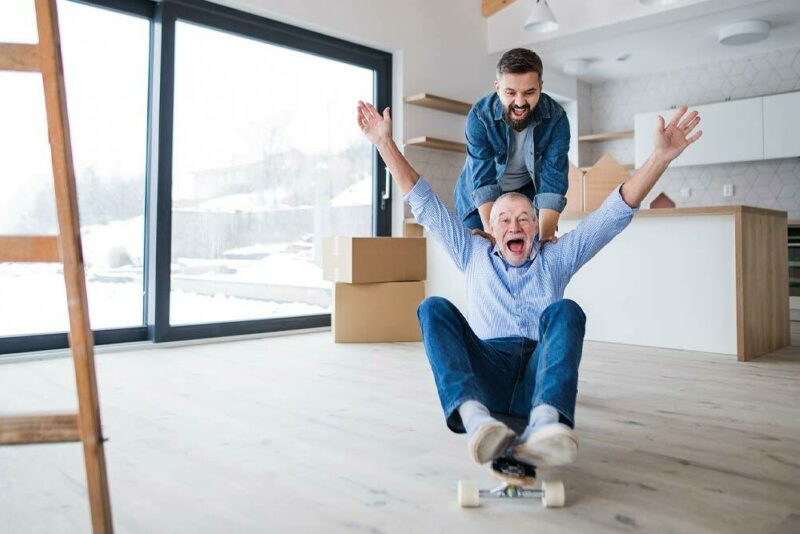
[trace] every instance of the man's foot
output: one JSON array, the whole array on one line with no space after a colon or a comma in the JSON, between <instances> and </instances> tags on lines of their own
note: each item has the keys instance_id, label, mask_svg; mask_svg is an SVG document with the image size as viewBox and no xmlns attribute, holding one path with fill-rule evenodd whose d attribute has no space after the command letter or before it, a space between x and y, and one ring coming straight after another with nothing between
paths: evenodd
<instances>
[{"instance_id":1,"label":"man's foot","mask_svg":"<svg viewBox=\"0 0 800 534\"><path fill-rule=\"evenodd\" d=\"M486 463L502 455L510 446L517 436L510 428L501 422L496 420L484 422L472 435L468 444L470 455L474 461L480 464Z\"/></svg>"},{"instance_id":2,"label":"man's foot","mask_svg":"<svg viewBox=\"0 0 800 534\"><path fill-rule=\"evenodd\" d=\"M513 456L539 467L558 466L566 465L575 461L578 449L578 443L577 436L571 428L561 423L551 423L545 425L529 427L521 437L518 444L513 448Z\"/></svg>"}]
</instances>

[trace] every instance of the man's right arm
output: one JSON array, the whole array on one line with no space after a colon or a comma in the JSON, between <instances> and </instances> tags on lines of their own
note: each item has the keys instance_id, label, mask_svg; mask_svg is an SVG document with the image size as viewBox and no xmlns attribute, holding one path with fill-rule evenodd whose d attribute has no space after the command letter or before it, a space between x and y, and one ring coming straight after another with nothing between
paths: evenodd
<instances>
[{"instance_id":1,"label":"man's right arm","mask_svg":"<svg viewBox=\"0 0 800 534\"><path fill-rule=\"evenodd\" d=\"M469 230L457 216L448 210L442 202L413 168L391 138L391 119L387 108L382 115L370 104L359 102L358 111L358 123L363 133L377 148L387 167L404 195L404 200L410 204L417 220L442 243L459 269L463 271L468 263L472 248L472 237Z\"/></svg>"},{"instance_id":2,"label":"man's right arm","mask_svg":"<svg viewBox=\"0 0 800 534\"><path fill-rule=\"evenodd\" d=\"M497 180L494 158L495 154L488 137L487 127L478 116L474 106L467 117L465 132L467 141L466 148L467 156L465 164L465 171L472 185L472 201L478 210L485 231L490 233L490 214L492 205L502 192Z\"/></svg>"}]
</instances>

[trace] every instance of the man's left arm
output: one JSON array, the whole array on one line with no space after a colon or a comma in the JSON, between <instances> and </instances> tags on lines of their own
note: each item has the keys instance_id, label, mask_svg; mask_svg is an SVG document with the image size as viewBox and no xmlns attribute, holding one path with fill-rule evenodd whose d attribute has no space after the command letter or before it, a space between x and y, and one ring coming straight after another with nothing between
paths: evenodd
<instances>
[{"instance_id":1,"label":"man's left arm","mask_svg":"<svg viewBox=\"0 0 800 534\"><path fill-rule=\"evenodd\" d=\"M627 226L636 210L672 161L676 158L690 145L701 137L702 131L691 134L700 121L698 113L694 111L686 115L687 109L684 105L678 111L666 127L662 117L658 116L658 124L655 134L655 150L646 162L633 176L614 191L595 212L586 217L576 229L564 235L558 242L558 247L561 263L566 275L570 277Z\"/></svg>"},{"instance_id":2,"label":"man's left arm","mask_svg":"<svg viewBox=\"0 0 800 534\"><path fill-rule=\"evenodd\" d=\"M540 181L540 188L534 200L537 210L548 209L561 213L566 205L566 195L568 187L568 154L570 143L569 121L566 113L562 113L554 125L549 144L545 149L542 158Z\"/></svg>"},{"instance_id":3,"label":"man's left arm","mask_svg":"<svg viewBox=\"0 0 800 534\"><path fill-rule=\"evenodd\" d=\"M621 194L626 203L632 207L638 207L672 161L676 158L691 144L698 140L702 136L702 131L698 131L692 135L691 133L700 122L700 117L697 111L693 111L686 116L687 108L683 105L673 117L669 124L665 128L664 118L658 115L658 124L655 134L655 148L653 153L631 179L624 183L621 190Z\"/></svg>"}]
</instances>

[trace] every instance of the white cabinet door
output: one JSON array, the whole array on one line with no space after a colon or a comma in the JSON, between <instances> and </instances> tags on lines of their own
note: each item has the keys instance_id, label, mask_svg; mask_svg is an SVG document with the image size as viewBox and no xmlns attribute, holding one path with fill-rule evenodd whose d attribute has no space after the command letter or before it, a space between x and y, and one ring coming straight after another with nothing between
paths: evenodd
<instances>
[{"instance_id":1,"label":"white cabinet door","mask_svg":"<svg viewBox=\"0 0 800 534\"><path fill-rule=\"evenodd\" d=\"M701 116L701 124L697 129L703 130L703 136L698 142L690 146L670 165L674 167L711 164L729 162L760 160L764 158L764 146L762 97L690 107L690 111L697 110ZM668 122L676 110L638 114L634 116L636 168L641 167L652 152L654 145L654 133L656 126L656 116L660 114Z\"/></svg>"},{"instance_id":2,"label":"white cabinet door","mask_svg":"<svg viewBox=\"0 0 800 534\"><path fill-rule=\"evenodd\" d=\"M800 92L789 93L764 97L764 150L766 159L784 158L800 156Z\"/></svg>"}]
</instances>

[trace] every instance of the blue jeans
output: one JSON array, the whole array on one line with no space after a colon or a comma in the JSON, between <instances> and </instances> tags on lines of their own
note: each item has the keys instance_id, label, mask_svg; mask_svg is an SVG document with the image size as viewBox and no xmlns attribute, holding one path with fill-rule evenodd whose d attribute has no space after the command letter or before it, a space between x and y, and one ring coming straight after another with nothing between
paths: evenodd
<instances>
[{"instance_id":1,"label":"blue jeans","mask_svg":"<svg viewBox=\"0 0 800 534\"><path fill-rule=\"evenodd\" d=\"M585 330L585 316L582 310L574 301L563 299L555 302L546 308L541 317L538 342L525 337L510 337L482 340L477 337L464 317L452 303L441 297L429 297L420 304L418 314L425 348L431 366L447 426L455 433L465 433L457 408L466 400L475 400L485 405L491 412L527 419L532 408L541 404L553 406L560 413L562 422L574 427L574 414L577 392L578 372Z\"/></svg>"}]
</instances>

